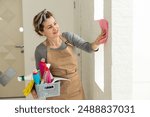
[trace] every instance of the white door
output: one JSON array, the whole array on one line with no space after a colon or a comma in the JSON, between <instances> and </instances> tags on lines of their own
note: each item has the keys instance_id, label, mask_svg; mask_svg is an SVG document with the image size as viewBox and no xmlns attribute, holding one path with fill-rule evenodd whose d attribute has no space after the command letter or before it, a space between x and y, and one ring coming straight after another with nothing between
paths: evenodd
<instances>
[{"instance_id":1,"label":"white door","mask_svg":"<svg viewBox=\"0 0 150 117\"><path fill-rule=\"evenodd\" d=\"M23 35L20 31L19 33L19 27L23 26L22 25L22 5L21 0L0 0L0 99L3 98L15 98L22 97L23 95L22 91L25 85L25 84L23 81L22 83L17 81L17 76L23 75L24 73L24 60L23 42Z\"/></svg>"}]
</instances>

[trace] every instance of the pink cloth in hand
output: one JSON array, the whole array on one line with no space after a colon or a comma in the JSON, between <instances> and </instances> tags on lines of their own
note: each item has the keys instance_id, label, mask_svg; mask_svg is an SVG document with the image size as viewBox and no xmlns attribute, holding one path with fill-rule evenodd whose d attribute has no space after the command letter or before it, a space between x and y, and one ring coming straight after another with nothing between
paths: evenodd
<instances>
[{"instance_id":1,"label":"pink cloth in hand","mask_svg":"<svg viewBox=\"0 0 150 117\"><path fill-rule=\"evenodd\" d=\"M102 30L103 34L104 32L102 39L101 40L104 44L107 40L108 36L108 21L106 19L102 19L100 20L99 21L99 25Z\"/></svg>"}]
</instances>

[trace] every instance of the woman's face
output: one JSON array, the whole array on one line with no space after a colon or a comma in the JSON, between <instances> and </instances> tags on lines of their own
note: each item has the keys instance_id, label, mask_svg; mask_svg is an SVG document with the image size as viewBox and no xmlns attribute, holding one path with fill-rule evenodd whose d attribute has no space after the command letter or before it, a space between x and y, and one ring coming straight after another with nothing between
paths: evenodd
<instances>
[{"instance_id":1,"label":"woman's face","mask_svg":"<svg viewBox=\"0 0 150 117\"><path fill-rule=\"evenodd\" d=\"M56 38L60 36L60 30L59 25L58 25L53 17L48 18L46 21L43 22L44 28L42 34L48 38Z\"/></svg>"}]
</instances>

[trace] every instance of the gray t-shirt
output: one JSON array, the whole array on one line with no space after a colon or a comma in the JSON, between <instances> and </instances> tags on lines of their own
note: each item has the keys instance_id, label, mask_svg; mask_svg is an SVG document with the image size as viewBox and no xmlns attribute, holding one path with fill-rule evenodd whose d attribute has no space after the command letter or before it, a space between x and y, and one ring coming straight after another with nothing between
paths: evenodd
<instances>
[{"instance_id":1,"label":"gray t-shirt","mask_svg":"<svg viewBox=\"0 0 150 117\"><path fill-rule=\"evenodd\" d=\"M72 44L73 46L85 51L90 53L96 51L92 49L91 44L92 43L87 42L83 39L77 35L73 33L69 32L64 32L63 31L62 36L66 38L68 43ZM36 66L37 70L39 68L38 66L39 61L40 63L41 58L45 58L46 60L47 56L47 47L42 43L40 44L36 47L35 54ZM61 50L66 48L67 47L66 43L62 42L61 46L60 47L55 49L56 50Z\"/></svg>"}]
</instances>

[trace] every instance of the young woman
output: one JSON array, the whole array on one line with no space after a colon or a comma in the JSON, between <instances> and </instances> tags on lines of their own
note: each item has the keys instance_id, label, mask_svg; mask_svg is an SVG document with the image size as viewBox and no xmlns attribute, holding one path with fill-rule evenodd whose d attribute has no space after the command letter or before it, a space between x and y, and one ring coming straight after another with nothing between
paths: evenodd
<instances>
[{"instance_id":1,"label":"young woman","mask_svg":"<svg viewBox=\"0 0 150 117\"><path fill-rule=\"evenodd\" d=\"M105 32L102 32L93 43L86 42L86 41L81 38L77 35L70 32L65 32L61 33L60 30L59 26L56 21L52 13L45 9L39 13L34 17L33 22L34 27L37 34L41 36L45 36L47 38L39 45L38 45L35 51L35 54L36 66L38 70L38 65L41 59L41 58L45 58L47 63L51 64L50 70L53 76L61 77L66 78L71 80L69 81L61 81L61 89L60 96L52 97L46 99L63 100L80 100L84 99L84 93L81 81L80 80L78 72L78 68L76 56L73 50L74 50L75 47L79 48L87 52L94 52L98 50L99 45L105 42L106 40ZM34 98L38 98L37 97L35 90L33 88L32 93L32 94Z\"/></svg>"}]
</instances>

